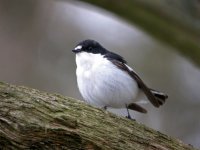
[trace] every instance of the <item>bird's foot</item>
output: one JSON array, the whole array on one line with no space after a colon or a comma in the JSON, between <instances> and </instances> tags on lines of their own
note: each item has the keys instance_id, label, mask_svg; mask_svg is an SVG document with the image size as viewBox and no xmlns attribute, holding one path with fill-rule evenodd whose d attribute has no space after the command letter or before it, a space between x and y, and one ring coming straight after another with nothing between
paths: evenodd
<instances>
[{"instance_id":1,"label":"bird's foot","mask_svg":"<svg viewBox=\"0 0 200 150\"><path fill-rule=\"evenodd\" d=\"M103 106L105 107L102 107L102 109L107 110L107 106Z\"/></svg>"},{"instance_id":2,"label":"bird's foot","mask_svg":"<svg viewBox=\"0 0 200 150\"><path fill-rule=\"evenodd\" d=\"M131 120L135 121L135 119L132 119L132 118L129 112L128 105L126 105L127 112L128 116L125 117Z\"/></svg>"},{"instance_id":3,"label":"bird's foot","mask_svg":"<svg viewBox=\"0 0 200 150\"><path fill-rule=\"evenodd\" d=\"M125 117L133 121L137 121L134 119L129 115Z\"/></svg>"}]
</instances>

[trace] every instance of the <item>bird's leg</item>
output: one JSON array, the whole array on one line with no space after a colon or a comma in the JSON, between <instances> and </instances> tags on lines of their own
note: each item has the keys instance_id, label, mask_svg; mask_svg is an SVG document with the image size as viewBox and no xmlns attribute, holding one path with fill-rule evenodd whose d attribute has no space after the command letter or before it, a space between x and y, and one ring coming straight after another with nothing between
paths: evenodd
<instances>
[{"instance_id":1,"label":"bird's leg","mask_svg":"<svg viewBox=\"0 0 200 150\"><path fill-rule=\"evenodd\" d=\"M128 116L125 117L132 120L135 120L133 119L132 119L130 113L129 112L128 105L126 103L126 107L128 115Z\"/></svg>"},{"instance_id":2,"label":"bird's leg","mask_svg":"<svg viewBox=\"0 0 200 150\"><path fill-rule=\"evenodd\" d=\"M107 106L104 106L103 109L106 110L107 110Z\"/></svg>"}]
</instances>

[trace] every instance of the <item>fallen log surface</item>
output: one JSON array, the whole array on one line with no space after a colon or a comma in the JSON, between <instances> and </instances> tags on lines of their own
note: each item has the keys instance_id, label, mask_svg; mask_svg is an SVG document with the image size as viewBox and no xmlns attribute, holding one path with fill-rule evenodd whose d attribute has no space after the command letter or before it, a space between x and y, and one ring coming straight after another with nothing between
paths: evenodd
<instances>
[{"instance_id":1,"label":"fallen log surface","mask_svg":"<svg viewBox=\"0 0 200 150\"><path fill-rule=\"evenodd\" d=\"M0 82L0 149L67 149L84 150L82 149L91 150L105 149L126 150L141 150L145 149L160 150L166 150L170 149L177 150L194 150L192 146L185 144L179 140L168 136L156 131L136 122L115 115L106 111L92 107L78 100L57 94L51 94L34 89L21 86L12 85Z\"/></svg>"}]
</instances>

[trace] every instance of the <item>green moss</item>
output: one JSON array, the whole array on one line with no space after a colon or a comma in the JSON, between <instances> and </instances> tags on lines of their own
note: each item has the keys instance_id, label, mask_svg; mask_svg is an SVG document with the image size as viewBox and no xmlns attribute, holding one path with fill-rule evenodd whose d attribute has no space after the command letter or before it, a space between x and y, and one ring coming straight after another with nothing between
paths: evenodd
<instances>
[{"instance_id":1,"label":"green moss","mask_svg":"<svg viewBox=\"0 0 200 150\"><path fill-rule=\"evenodd\" d=\"M5 85L3 84L5 83L0 81L0 85Z\"/></svg>"},{"instance_id":2,"label":"green moss","mask_svg":"<svg viewBox=\"0 0 200 150\"><path fill-rule=\"evenodd\" d=\"M18 147L13 149L114 149L118 150L131 149L131 150L138 149L155 149L159 147L167 147L170 149L194 149L184 144L180 144L181 142L175 139L165 136L134 121L119 117L113 114L103 110L95 108L77 100L62 96L57 96L57 94L50 94L33 89L24 87L5 84L2 88L0 85L1 106L0 109L1 115L0 122L0 148L5 148L9 149L16 147ZM8 97L4 97L5 92Z\"/></svg>"},{"instance_id":3,"label":"green moss","mask_svg":"<svg viewBox=\"0 0 200 150\"><path fill-rule=\"evenodd\" d=\"M7 98L17 98L17 94L11 91L3 90L4 91L0 91L0 97Z\"/></svg>"}]
</instances>

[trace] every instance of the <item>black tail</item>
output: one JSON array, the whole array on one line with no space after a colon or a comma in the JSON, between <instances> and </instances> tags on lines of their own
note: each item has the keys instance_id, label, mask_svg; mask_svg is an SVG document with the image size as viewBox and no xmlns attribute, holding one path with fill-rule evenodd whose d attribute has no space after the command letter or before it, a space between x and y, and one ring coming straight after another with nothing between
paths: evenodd
<instances>
[{"instance_id":1,"label":"black tail","mask_svg":"<svg viewBox=\"0 0 200 150\"><path fill-rule=\"evenodd\" d=\"M135 103L132 103L128 105L127 108L133 110L143 113L147 113L147 110L142 107L139 105Z\"/></svg>"},{"instance_id":2,"label":"black tail","mask_svg":"<svg viewBox=\"0 0 200 150\"><path fill-rule=\"evenodd\" d=\"M156 91L157 90L150 89L152 93L155 97L159 104L159 105L163 105L168 97L169 96L164 93Z\"/></svg>"}]
</instances>

